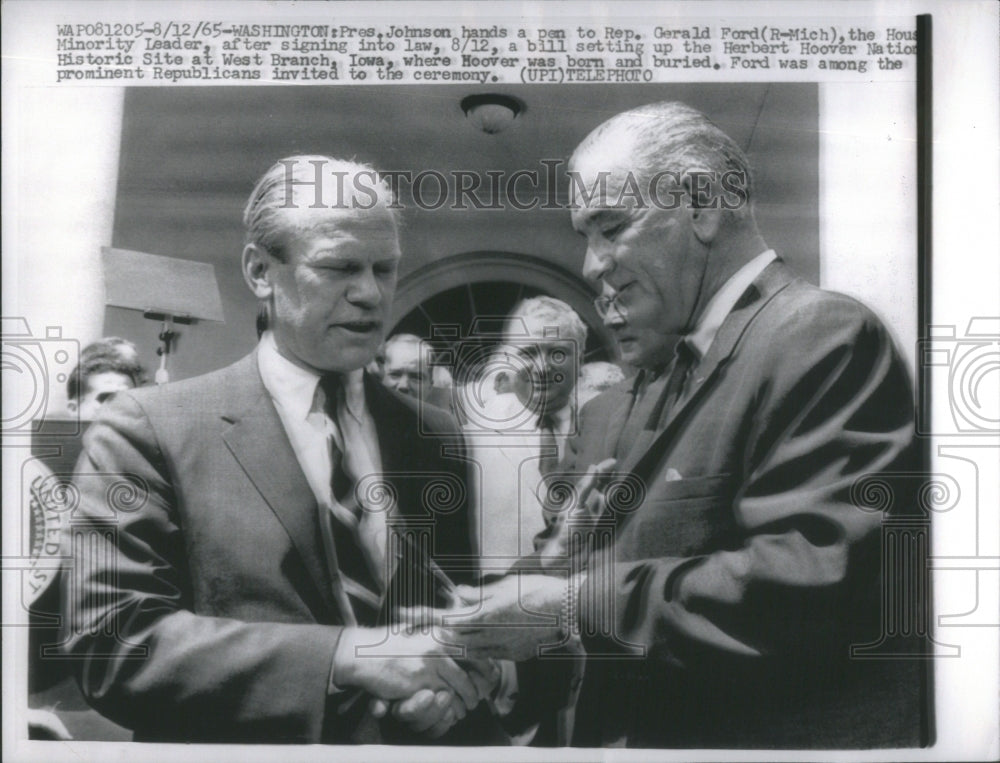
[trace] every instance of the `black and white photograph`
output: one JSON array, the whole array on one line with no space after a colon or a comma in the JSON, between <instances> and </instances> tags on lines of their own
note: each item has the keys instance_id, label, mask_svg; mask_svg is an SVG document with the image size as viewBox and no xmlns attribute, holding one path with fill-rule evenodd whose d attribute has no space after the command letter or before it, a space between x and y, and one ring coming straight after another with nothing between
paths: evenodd
<instances>
[{"instance_id":1,"label":"black and white photograph","mask_svg":"<svg viewBox=\"0 0 1000 763\"><path fill-rule=\"evenodd\" d=\"M990 760L999 754L997 690L1000 673L1000 267L996 8L986 3L628 3L602 8L584 3L46 2L4 2L3 183L3 721L5 756L18 760L412 759L457 760Z\"/></svg>"}]
</instances>

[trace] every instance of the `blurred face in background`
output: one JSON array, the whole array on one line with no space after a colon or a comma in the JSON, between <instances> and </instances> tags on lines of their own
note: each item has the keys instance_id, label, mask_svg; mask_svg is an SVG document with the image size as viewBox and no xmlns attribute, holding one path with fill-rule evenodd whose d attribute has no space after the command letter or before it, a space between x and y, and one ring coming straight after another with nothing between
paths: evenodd
<instances>
[{"instance_id":1,"label":"blurred face in background","mask_svg":"<svg viewBox=\"0 0 1000 763\"><path fill-rule=\"evenodd\" d=\"M72 411L78 410L80 419L89 420L95 418L101 406L116 392L131 389L135 386L130 376L112 371L108 371L89 375L84 382L85 389L79 400L71 400L68 407Z\"/></svg>"},{"instance_id":2,"label":"blurred face in background","mask_svg":"<svg viewBox=\"0 0 1000 763\"><path fill-rule=\"evenodd\" d=\"M425 399L432 386L431 367L426 361L424 348L418 343L401 341L387 343L382 381L385 386L418 399Z\"/></svg>"},{"instance_id":3,"label":"blurred face in background","mask_svg":"<svg viewBox=\"0 0 1000 763\"><path fill-rule=\"evenodd\" d=\"M557 337L553 327L536 317L524 317L524 322L528 332L533 339L518 340L511 344L513 379L513 390L524 405L540 413L544 411L555 412L566 406L570 401L575 387L578 371L579 348L574 340Z\"/></svg>"}]
</instances>

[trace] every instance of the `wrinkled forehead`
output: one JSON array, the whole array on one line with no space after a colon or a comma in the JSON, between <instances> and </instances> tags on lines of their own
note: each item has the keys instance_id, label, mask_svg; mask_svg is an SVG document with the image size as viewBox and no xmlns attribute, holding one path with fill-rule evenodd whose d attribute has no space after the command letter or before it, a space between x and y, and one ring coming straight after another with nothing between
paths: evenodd
<instances>
[{"instance_id":1,"label":"wrinkled forehead","mask_svg":"<svg viewBox=\"0 0 1000 763\"><path fill-rule=\"evenodd\" d=\"M529 315L520 317L523 332L527 335L523 337L527 342L544 343L567 338L569 332L563 321L558 320L554 317L545 317L538 315Z\"/></svg>"},{"instance_id":2,"label":"wrinkled forehead","mask_svg":"<svg viewBox=\"0 0 1000 763\"><path fill-rule=\"evenodd\" d=\"M519 354L529 354L559 351L566 353L572 352L576 349L574 340L569 329L558 321L537 316L527 316L520 319L523 323L514 326L507 339L508 348Z\"/></svg>"},{"instance_id":3,"label":"wrinkled forehead","mask_svg":"<svg viewBox=\"0 0 1000 763\"><path fill-rule=\"evenodd\" d=\"M366 200L362 200L356 207L351 205L326 207L296 206L279 209L282 226L287 232L301 237L324 236L332 238L345 237L362 238L366 240L378 239L398 247L398 232L394 214L386 205L381 203L371 204Z\"/></svg>"}]
</instances>

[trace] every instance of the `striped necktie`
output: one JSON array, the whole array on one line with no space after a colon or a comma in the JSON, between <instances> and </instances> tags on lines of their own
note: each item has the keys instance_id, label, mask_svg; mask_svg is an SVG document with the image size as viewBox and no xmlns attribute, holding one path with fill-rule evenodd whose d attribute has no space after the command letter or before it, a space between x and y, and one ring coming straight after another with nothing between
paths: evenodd
<instances>
[{"instance_id":1,"label":"striped necktie","mask_svg":"<svg viewBox=\"0 0 1000 763\"><path fill-rule=\"evenodd\" d=\"M559 462L559 450L555 432L555 416L544 412L539 419L538 426L540 434L540 443L539 470L542 476L546 476L555 470Z\"/></svg>"},{"instance_id":2,"label":"striped necktie","mask_svg":"<svg viewBox=\"0 0 1000 763\"><path fill-rule=\"evenodd\" d=\"M331 462L331 499L329 505L321 508L320 513L323 542L334 585L334 595L338 598L349 624L375 625L381 605L382 595L379 579L379 559L374 548L367 548L364 530L365 514L357 496L355 480L347 470L343 451L332 434L328 439ZM338 423L337 410L343 399L342 387L339 377L324 377L321 383L326 399L324 410L333 423Z\"/></svg>"}]
</instances>

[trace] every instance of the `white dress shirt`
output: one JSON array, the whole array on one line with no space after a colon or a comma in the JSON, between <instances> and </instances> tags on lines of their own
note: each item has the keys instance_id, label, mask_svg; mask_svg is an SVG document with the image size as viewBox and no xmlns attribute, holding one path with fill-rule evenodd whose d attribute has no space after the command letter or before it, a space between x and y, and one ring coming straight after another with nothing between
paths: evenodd
<instances>
[{"instance_id":1,"label":"white dress shirt","mask_svg":"<svg viewBox=\"0 0 1000 763\"><path fill-rule=\"evenodd\" d=\"M345 470L358 482L371 475L381 475L382 469L377 431L366 404L362 368L344 375L344 405L337 407L337 422L331 420L324 411L324 394L319 386L320 374L294 364L279 353L273 333L268 331L261 337L258 353L258 365L264 385L274 404L302 470L319 504L328 508L333 504L331 480L332 472L330 441L331 435L343 455ZM364 510L361 522L361 532L366 548L384 553L386 532L385 521L386 511ZM362 509L369 509L362 500Z\"/></svg>"},{"instance_id":2,"label":"white dress shirt","mask_svg":"<svg viewBox=\"0 0 1000 763\"><path fill-rule=\"evenodd\" d=\"M698 321L694 331L686 337L690 347L694 350L699 360L706 355L720 327L745 291L767 266L777 258L775 251L769 249L748 262L729 278L710 300Z\"/></svg>"},{"instance_id":3,"label":"white dress shirt","mask_svg":"<svg viewBox=\"0 0 1000 763\"><path fill-rule=\"evenodd\" d=\"M569 436L574 430L574 419L573 406L569 403L551 415L553 422L553 430L558 448L558 457L560 461L564 457L566 442Z\"/></svg>"}]
</instances>

